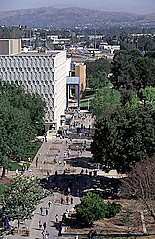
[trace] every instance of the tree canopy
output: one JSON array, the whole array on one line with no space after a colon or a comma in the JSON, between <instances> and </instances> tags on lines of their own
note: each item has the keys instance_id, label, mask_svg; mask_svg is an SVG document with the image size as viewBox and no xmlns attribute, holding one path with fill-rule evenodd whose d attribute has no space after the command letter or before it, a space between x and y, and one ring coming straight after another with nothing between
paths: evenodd
<instances>
[{"instance_id":1,"label":"tree canopy","mask_svg":"<svg viewBox=\"0 0 155 239\"><path fill-rule=\"evenodd\" d=\"M87 87L94 89L105 87L108 83L109 82L108 77L109 72L110 74L110 63L107 59L101 58L91 62L86 62L87 76Z\"/></svg>"},{"instance_id":2,"label":"tree canopy","mask_svg":"<svg viewBox=\"0 0 155 239\"><path fill-rule=\"evenodd\" d=\"M112 74L111 81L114 86L115 89L119 90L122 96L124 104L125 104L130 95L132 91L139 93L141 89L144 89L149 86L155 87L155 80L154 82L155 74L155 60L152 58L148 56L150 55L143 56L141 52L135 49L133 50L121 50L116 52L113 60L111 68L112 70Z\"/></svg>"},{"instance_id":3,"label":"tree canopy","mask_svg":"<svg viewBox=\"0 0 155 239\"><path fill-rule=\"evenodd\" d=\"M151 107L155 110L155 86L154 88L152 87L146 87L143 91L142 93L143 99L145 103L143 103Z\"/></svg>"},{"instance_id":4,"label":"tree canopy","mask_svg":"<svg viewBox=\"0 0 155 239\"><path fill-rule=\"evenodd\" d=\"M94 77L95 74L96 76L96 72L104 72L108 74L110 73L110 63L107 59L101 58L99 59L98 59L94 61L90 61L86 62L87 76L88 78L93 77Z\"/></svg>"},{"instance_id":5,"label":"tree canopy","mask_svg":"<svg viewBox=\"0 0 155 239\"><path fill-rule=\"evenodd\" d=\"M155 152L155 111L152 109L144 107L139 107L137 108L123 108L117 109L106 116L102 117L96 122L95 129L95 133L93 137L92 147L92 151L94 159L99 162L107 168L112 169L117 169L118 171L123 173L129 171L132 165L139 161L144 160L152 156Z\"/></svg>"},{"instance_id":6,"label":"tree canopy","mask_svg":"<svg viewBox=\"0 0 155 239\"><path fill-rule=\"evenodd\" d=\"M93 114L97 116L101 116L105 114L110 110L111 111L115 109L116 107L120 106L120 95L119 91L115 90L116 89L104 88L100 88L102 89L98 89L91 102L91 107Z\"/></svg>"},{"instance_id":7,"label":"tree canopy","mask_svg":"<svg viewBox=\"0 0 155 239\"><path fill-rule=\"evenodd\" d=\"M33 149L35 142L37 133L39 129L41 130L43 126L44 108L45 104L39 96L34 94L26 93L23 88L20 87L13 84L6 83L2 84L1 82L0 87L0 163L4 168L8 168L9 160L18 160L16 161L24 160L27 154Z\"/></svg>"},{"instance_id":8,"label":"tree canopy","mask_svg":"<svg viewBox=\"0 0 155 239\"><path fill-rule=\"evenodd\" d=\"M155 155L153 158L145 160L146 161L136 163L136 165L135 166L131 168L131 172L128 175L128 177L121 180L121 195L126 198L129 199L136 199L143 203L147 210L155 220L155 207L153 202L155 193L155 186L154 188L155 182Z\"/></svg>"},{"instance_id":9,"label":"tree canopy","mask_svg":"<svg viewBox=\"0 0 155 239\"><path fill-rule=\"evenodd\" d=\"M17 176L19 177L14 178L6 188L2 196L3 213L9 220L13 220L17 219L18 220L18 224L19 226L19 222L30 217L35 209L36 205L39 204L40 200L47 196L47 193L44 193L43 191L38 185L37 181L31 179L31 178L27 177L23 177Z\"/></svg>"},{"instance_id":10,"label":"tree canopy","mask_svg":"<svg viewBox=\"0 0 155 239\"><path fill-rule=\"evenodd\" d=\"M10 84L7 82L3 82L5 83L0 82L0 90L1 98L4 99L9 102L11 106L19 109L20 110L27 110L31 120L33 126L37 131L41 129L42 129L44 121L45 107L45 103L41 97L37 94L25 92L24 88L15 84Z\"/></svg>"},{"instance_id":11,"label":"tree canopy","mask_svg":"<svg viewBox=\"0 0 155 239\"><path fill-rule=\"evenodd\" d=\"M94 193L90 192L89 191L86 195L81 198L81 203L78 205L76 205L76 209L77 217L81 222L87 225L94 223L92 222L100 219L104 219L105 217L109 218L115 216L121 209L121 205L119 204L107 202L109 203L105 204L103 199L98 195Z\"/></svg>"},{"instance_id":12,"label":"tree canopy","mask_svg":"<svg viewBox=\"0 0 155 239\"><path fill-rule=\"evenodd\" d=\"M95 74L88 79L87 80L87 87L93 89L97 89L105 87L109 82L108 77L106 72L98 72L100 71L96 72L96 74Z\"/></svg>"}]
</instances>

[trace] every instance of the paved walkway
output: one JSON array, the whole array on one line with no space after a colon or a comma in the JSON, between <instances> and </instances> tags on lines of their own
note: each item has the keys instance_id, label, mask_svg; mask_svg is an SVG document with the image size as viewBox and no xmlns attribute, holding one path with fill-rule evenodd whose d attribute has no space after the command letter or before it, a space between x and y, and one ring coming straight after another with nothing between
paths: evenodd
<instances>
[{"instance_id":1,"label":"paved walkway","mask_svg":"<svg viewBox=\"0 0 155 239\"><path fill-rule=\"evenodd\" d=\"M59 224L55 222L55 215L58 214L60 220L62 220L62 216L66 211L66 209L72 209L74 205L80 202L79 196L83 194L81 193L88 188L94 187L100 187L101 182L103 177L106 181L108 177L115 178L120 177L113 169L109 174L105 174L102 170L98 170L96 165L91 161L91 157L90 144L91 144L90 129L92 128L93 122L91 115L83 113L81 115L76 113L73 118L71 124L66 133L67 133L69 138L61 139L49 134L47 138L47 142L44 142L32 163L29 170L24 174L33 177L37 177L41 179L45 179L45 185L49 188L55 189L54 196L50 196L44 199L40 205L39 204L34 212L33 220L28 220L26 225L22 224L20 226L22 229L27 227L30 231L30 239L43 239L42 232L39 228L39 219L42 223L46 222L47 226L47 230L49 233L49 238L51 239L58 238L58 234ZM67 204L60 205L60 198L66 199L66 191L70 190L73 196L73 200L74 204L67 205ZM7 238L16 239L27 238L29 237L13 236L8 236L4 237ZM94 172L94 168L100 178L93 176L91 176ZM40 212L40 207L44 208L43 209L43 217ZM87 150L81 150L82 146L86 146ZM52 202L50 209L48 204L49 200ZM36 159L38 156L38 165L36 165ZM46 208L48 209L48 216L45 212ZM80 128L80 132L78 132L77 128ZM61 195L58 191L62 191Z\"/></svg>"},{"instance_id":2,"label":"paved walkway","mask_svg":"<svg viewBox=\"0 0 155 239\"><path fill-rule=\"evenodd\" d=\"M43 178L47 178L54 175L56 171L59 175L63 174L65 169L68 170L74 171L75 174L80 174L82 167L75 167L65 163L70 158L75 157L86 157L90 158L91 156L90 151L86 151L79 155L78 149L72 151L69 157L65 154L69 151L68 150L69 145L73 145L77 143L83 143L83 140L86 139L85 134L77 135L76 127L80 126L82 123L87 128L91 120L90 116L88 120L85 121L75 116L73 120L71 129L68 129L68 135L72 138L72 142L68 139L60 139L52 135L48 135L47 142L44 142L32 163L29 169L25 174L31 177L37 177L41 179ZM34 212L33 220L28 220L26 226L24 223L20 224L20 228L28 228L30 231L30 237L28 238L35 239L42 239L42 232L39 228L39 219L42 223L46 222L47 226L47 230L49 233L49 238L58 238L58 233L59 225L55 221L55 215L58 214L60 220L62 220L62 216L66 211L66 209L73 209L74 205L80 202L79 197L73 197L73 205L69 204L69 205L65 204L61 205L58 201L60 201L61 196L66 197L57 192L53 194L55 196L50 196L44 199L40 205L39 204ZM7 235L9 236L5 236L6 239L8 238L15 239L27 238L29 237ZM42 207L44 212L42 217L40 211L40 207ZM52 202L50 209L48 204L49 200ZM90 144L91 139L87 139L87 144ZM36 168L36 159L38 156L38 164ZM48 209L48 216L45 212L46 208ZM13 223L15 227L16 221ZM56 163L53 162L56 158ZM73 126L75 121L75 127ZM66 140L68 141L66 144Z\"/></svg>"}]
</instances>

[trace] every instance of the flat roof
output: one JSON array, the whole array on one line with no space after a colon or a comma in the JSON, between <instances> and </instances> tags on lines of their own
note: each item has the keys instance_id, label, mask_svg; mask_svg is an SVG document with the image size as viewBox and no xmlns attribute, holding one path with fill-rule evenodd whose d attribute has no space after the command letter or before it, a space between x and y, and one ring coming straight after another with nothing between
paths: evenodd
<instances>
[{"instance_id":1,"label":"flat roof","mask_svg":"<svg viewBox=\"0 0 155 239\"><path fill-rule=\"evenodd\" d=\"M23 51L20 53L15 54L15 56L54 56L62 52L63 51L44 51L40 50L42 51L29 51L25 52Z\"/></svg>"}]
</instances>

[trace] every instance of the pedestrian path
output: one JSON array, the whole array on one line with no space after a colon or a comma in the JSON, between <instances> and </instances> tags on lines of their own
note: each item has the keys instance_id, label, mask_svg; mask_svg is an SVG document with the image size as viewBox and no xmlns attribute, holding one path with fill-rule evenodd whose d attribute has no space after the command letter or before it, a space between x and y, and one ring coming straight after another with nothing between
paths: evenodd
<instances>
[{"instance_id":1,"label":"pedestrian path","mask_svg":"<svg viewBox=\"0 0 155 239\"><path fill-rule=\"evenodd\" d=\"M61 205L60 201L61 197L66 198L64 195L54 191L54 195L51 195L46 198L37 206L33 216L32 220L28 220L26 225L30 232L30 237L12 236L6 236L5 239L19 239L23 238L38 239L43 239L42 231L39 227L39 220L42 224L46 222L47 230L49 234L49 239L58 238L59 223L56 223L55 216L58 215L60 220L62 220L62 216L66 211L66 209L71 210L80 200L78 196L82 191L84 187L91 187L90 183L97 179L87 176L95 169L98 175L104 176L108 177L103 171L98 169L94 164L90 162L91 156L91 151L89 150L82 149L81 145L82 146L86 143L87 147L90 147L91 139L88 133L89 132L88 128L94 124L89 114L88 118L85 113L80 116L75 114L71 127L68 129L69 139L60 139L53 135L47 135L47 142L43 142L43 143L31 165L28 171L23 174L32 178L47 179L48 184L50 185L49 180L51 177L52 183L56 183L55 177L63 179L64 175L73 175L75 179L75 186L74 181L69 179L71 187L73 193L75 192L73 199L74 204L65 204ZM78 162L78 166L73 165L66 162L70 160L76 162L72 159L76 159ZM77 128L82 126L83 125L80 133L81 134L77 133ZM112 171L109 175L109 177L113 177L116 172ZM84 175L82 177L84 182L79 182L80 175ZM57 185L62 187L61 182L58 182ZM43 216L40 210L41 206L43 209ZM49 208L49 201L52 202ZM64 173L69 171L72 173ZM47 209L48 213L45 213Z\"/></svg>"}]
</instances>

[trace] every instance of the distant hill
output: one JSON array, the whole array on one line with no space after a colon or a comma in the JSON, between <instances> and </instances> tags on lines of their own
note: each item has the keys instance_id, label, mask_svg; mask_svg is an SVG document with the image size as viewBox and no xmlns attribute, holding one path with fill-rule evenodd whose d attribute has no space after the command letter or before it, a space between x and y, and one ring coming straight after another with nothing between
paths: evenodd
<instances>
[{"instance_id":1,"label":"distant hill","mask_svg":"<svg viewBox=\"0 0 155 239\"><path fill-rule=\"evenodd\" d=\"M20 10L6 11L0 12L0 25L5 25L9 26L16 25L25 25L31 27L47 27L51 26L55 28L60 28L80 26L94 26L98 27L121 26L119 25L127 26L131 25L142 26L155 26L155 14L141 15L129 13L113 12L106 12L97 10L93 10L80 8L65 8L61 9L54 8L48 7L50 8L39 8Z\"/></svg>"}]
</instances>

